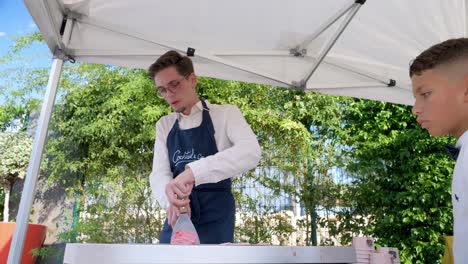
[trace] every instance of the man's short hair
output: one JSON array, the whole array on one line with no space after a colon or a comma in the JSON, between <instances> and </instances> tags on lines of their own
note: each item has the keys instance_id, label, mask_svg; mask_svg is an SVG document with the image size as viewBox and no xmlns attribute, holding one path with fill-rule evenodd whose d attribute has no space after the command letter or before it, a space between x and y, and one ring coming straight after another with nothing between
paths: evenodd
<instances>
[{"instance_id":1,"label":"man's short hair","mask_svg":"<svg viewBox=\"0 0 468 264\"><path fill-rule=\"evenodd\" d=\"M148 72L149 77L153 80L155 76L161 71L169 67L174 66L178 73L183 76L187 76L194 72L194 69L192 61L189 57L180 55L177 51L172 50L167 52L161 56L149 67Z\"/></svg>"},{"instance_id":2,"label":"man's short hair","mask_svg":"<svg viewBox=\"0 0 468 264\"><path fill-rule=\"evenodd\" d=\"M459 38L455 39L450 39L435 45L429 48L423 52L410 64L409 74L411 78L414 75L421 75L424 71L436 68L437 67L446 65L463 60L468 61L468 38Z\"/></svg>"}]
</instances>

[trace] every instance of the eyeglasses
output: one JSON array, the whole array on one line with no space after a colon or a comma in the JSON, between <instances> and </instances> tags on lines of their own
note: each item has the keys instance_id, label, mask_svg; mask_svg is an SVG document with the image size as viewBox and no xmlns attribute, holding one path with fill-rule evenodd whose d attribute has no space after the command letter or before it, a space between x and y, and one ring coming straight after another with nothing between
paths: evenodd
<instances>
[{"instance_id":1,"label":"eyeglasses","mask_svg":"<svg viewBox=\"0 0 468 264\"><path fill-rule=\"evenodd\" d=\"M171 93L175 93L180 86L182 80L187 78L187 76L184 76L180 78L181 79L170 81L167 85L167 87L159 86L157 88L157 94L162 97L166 96L167 92L170 91Z\"/></svg>"}]
</instances>

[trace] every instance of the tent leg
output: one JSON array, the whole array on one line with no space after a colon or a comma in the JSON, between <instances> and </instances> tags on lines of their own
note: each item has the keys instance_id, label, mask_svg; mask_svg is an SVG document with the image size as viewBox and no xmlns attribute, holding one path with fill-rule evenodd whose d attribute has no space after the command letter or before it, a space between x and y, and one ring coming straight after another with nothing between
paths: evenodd
<instances>
[{"instance_id":1,"label":"tent leg","mask_svg":"<svg viewBox=\"0 0 468 264\"><path fill-rule=\"evenodd\" d=\"M44 148L46 140L49 122L62 69L63 63L63 59L54 58L52 65L44 101L42 107L35 134L33 147L21 197L15 230L8 257L8 264L19 264L21 261L21 257L31 209L34 198L37 181Z\"/></svg>"}]
</instances>

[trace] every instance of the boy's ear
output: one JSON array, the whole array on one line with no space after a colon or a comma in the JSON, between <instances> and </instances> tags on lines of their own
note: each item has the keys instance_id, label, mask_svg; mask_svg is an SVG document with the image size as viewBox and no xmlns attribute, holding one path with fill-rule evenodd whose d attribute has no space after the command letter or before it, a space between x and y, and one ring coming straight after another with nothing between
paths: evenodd
<instances>
[{"instance_id":1,"label":"boy's ear","mask_svg":"<svg viewBox=\"0 0 468 264\"><path fill-rule=\"evenodd\" d=\"M468 73L464 75L463 81L464 97L464 101L467 102L468 102Z\"/></svg>"}]
</instances>

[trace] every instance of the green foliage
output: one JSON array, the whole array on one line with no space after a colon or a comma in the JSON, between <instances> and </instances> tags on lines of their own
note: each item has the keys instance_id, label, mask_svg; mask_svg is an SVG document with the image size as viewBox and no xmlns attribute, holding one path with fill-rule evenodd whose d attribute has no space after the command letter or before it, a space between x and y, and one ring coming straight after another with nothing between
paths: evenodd
<instances>
[{"instance_id":1,"label":"green foliage","mask_svg":"<svg viewBox=\"0 0 468 264\"><path fill-rule=\"evenodd\" d=\"M29 47L33 44L36 43L40 43L44 40L42 35L38 32L33 32L30 34L24 35L16 37L15 40L14 44L2 58L0 58L0 63L4 63L9 62L16 58L23 50Z\"/></svg>"},{"instance_id":2,"label":"green foliage","mask_svg":"<svg viewBox=\"0 0 468 264\"><path fill-rule=\"evenodd\" d=\"M29 158L31 153L32 147L32 138L27 134L23 132L22 133L18 133L0 132L0 184L4 185L7 184L11 185L15 182L20 179L24 179L29 162Z\"/></svg>"},{"instance_id":3,"label":"green foliage","mask_svg":"<svg viewBox=\"0 0 468 264\"><path fill-rule=\"evenodd\" d=\"M31 250L31 254L36 257L40 259L44 259L48 256L50 255L51 251L50 247L42 247L40 248L35 248Z\"/></svg>"},{"instance_id":4,"label":"green foliage","mask_svg":"<svg viewBox=\"0 0 468 264\"><path fill-rule=\"evenodd\" d=\"M285 88L203 78L199 78L199 90L201 95L216 103L226 103L238 105L256 134L261 145L263 158L257 170L257 174L246 174L242 177L253 177L258 182L278 195L283 193L304 204L307 215L312 215L318 205L334 202L330 196L330 189L335 185L332 179L332 170L340 151L336 147L339 142L334 132L341 124L341 111L342 99L326 95L311 93L305 93ZM319 220L315 218L306 218L307 236L307 245L311 242L310 237L314 231L309 228ZM238 195L238 202L243 209L250 209L242 205L246 203L244 195Z\"/></svg>"},{"instance_id":5,"label":"green foliage","mask_svg":"<svg viewBox=\"0 0 468 264\"><path fill-rule=\"evenodd\" d=\"M15 42L5 55L0 58L0 62L2 66L0 73L0 77L2 81L2 85L0 85L0 95L2 99L0 106L0 131L25 131L27 126L28 118L32 111L37 109L42 98L48 78L48 68L34 66L40 54L34 49L34 58L28 58L21 55L25 51L31 51L31 46L42 43L42 35L37 32L31 34L15 38Z\"/></svg>"},{"instance_id":6,"label":"green foliage","mask_svg":"<svg viewBox=\"0 0 468 264\"><path fill-rule=\"evenodd\" d=\"M162 105L154 95L151 83L141 71L127 70L110 67L82 64L68 68L64 75L63 88L67 89L56 108L51 128L55 135L47 144L47 152L51 159L49 181L67 183L69 194L78 200L80 217L75 230L71 230L69 241L74 240L105 243L114 242L130 242L151 243L157 236L162 227L161 216L152 199L148 179L152 164L155 121L169 110L167 106Z\"/></svg>"},{"instance_id":7,"label":"green foliage","mask_svg":"<svg viewBox=\"0 0 468 264\"><path fill-rule=\"evenodd\" d=\"M4 209L5 195L4 191L1 187L0 190L0 219L3 219L4 218L3 211Z\"/></svg>"},{"instance_id":8,"label":"green foliage","mask_svg":"<svg viewBox=\"0 0 468 264\"><path fill-rule=\"evenodd\" d=\"M64 244L60 245L61 244L54 244L50 245L43 245L42 247L33 249L31 250L31 254L36 257L37 257L37 263L58 263L63 262L64 252L65 249Z\"/></svg>"},{"instance_id":9,"label":"green foliage","mask_svg":"<svg viewBox=\"0 0 468 264\"><path fill-rule=\"evenodd\" d=\"M27 134L23 132L14 133L8 132L0 132L0 185L3 189L4 196L3 197L3 217L4 221L9 221L9 203L10 191L14 183L20 179L25 179L27 169L32 148L32 138Z\"/></svg>"},{"instance_id":10,"label":"green foliage","mask_svg":"<svg viewBox=\"0 0 468 264\"><path fill-rule=\"evenodd\" d=\"M327 227L331 235L345 244L358 234L366 234L377 238L378 244L399 247L404 263L437 263L442 252L441 236L451 233L452 220L450 186L453 162L446 158L440 146L447 138L432 138L416 124L409 107L385 103L350 99L267 86L206 78L199 78L198 88L200 95L213 103L238 105L257 136L263 151L263 157L256 172L249 172L235 180L238 187L234 191L240 214L246 221L237 224L236 237L238 241L288 243L285 237L294 230L305 230L305 244L311 245L316 224ZM158 237L164 215L152 199L148 179L152 164L155 124L158 119L171 111L166 103L154 96L154 86L143 71L88 64L65 65L50 129L51 134L47 147L51 183L67 183L69 196L75 198L79 215L74 229L62 234L63 240L111 243L152 242ZM0 131L14 128L24 130L24 118L39 105L35 95L41 95L47 82L47 69L36 68L25 71L14 69L2 73L13 84L14 90L0 89L6 100L0 107ZM306 217L293 225L290 218L266 206L260 208L261 199L272 199L283 194L305 207ZM248 197L242 186L249 179L272 191L271 197ZM36 34L19 39L9 56L16 56L31 44L40 41L40 35ZM320 209L337 218L315 214ZM321 244L333 244L332 239L326 239Z\"/></svg>"},{"instance_id":11,"label":"green foliage","mask_svg":"<svg viewBox=\"0 0 468 264\"><path fill-rule=\"evenodd\" d=\"M238 242L242 242L254 244L263 244L261 243L280 245L291 245L291 235L296 229L292 222L291 212L280 212L269 214L259 214L250 212L242 211L239 215L242 221L237 221L235 230L235 234Z\"/></svg>"},{"instance_id":12,"label":"green foliage","mask_svg":"<svg viewBox=\"0 0 468 264\"><path fill-rule=\"evenodd\" d=\"M347 164L348 172L355 178L343 193L344 209L337 217L341 224L335 231L336 233L355 232L361 231L378 239L377 243L383 246L396 246L400 249L402 260L406 263L435 263L440 260L443 250L442 236L452 232L452 214L450 189L453 161L448 159L442 146L447 138L432 138L417 125L409 107L379 102L357 100L351 104L347 114L345 128L342 132L349 148ZM348 241L351 237L345 237Z\"/></svg>"}]
</instances>

